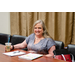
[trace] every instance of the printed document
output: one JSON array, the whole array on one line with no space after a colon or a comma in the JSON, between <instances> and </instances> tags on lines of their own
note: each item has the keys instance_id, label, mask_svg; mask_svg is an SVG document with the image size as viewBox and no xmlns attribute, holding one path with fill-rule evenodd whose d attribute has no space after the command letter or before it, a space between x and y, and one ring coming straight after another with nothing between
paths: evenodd
<instances>
[{"instance_id":1,"label":"printed document","mask_svg":"<svg viewBox=\"0 0 75 75\"><path fill-rule=\"evenodd\" d=\"M18 55L25 54L25 52L17 51L12 51L14 52L10 52L2 53L9 56L14 56Z\"/></svg>"},{"instance_id":2,"label":"printed document","mask_svg":"<svg viewBox=\"0 0 75 75\"><path fill-rule=\"evenodd\" d=\"M18 56L18 57L23 59L32 60L37 58L43 56L42 54L38 54L28 53L29 54Z\"/></svg>"}]
</instances>

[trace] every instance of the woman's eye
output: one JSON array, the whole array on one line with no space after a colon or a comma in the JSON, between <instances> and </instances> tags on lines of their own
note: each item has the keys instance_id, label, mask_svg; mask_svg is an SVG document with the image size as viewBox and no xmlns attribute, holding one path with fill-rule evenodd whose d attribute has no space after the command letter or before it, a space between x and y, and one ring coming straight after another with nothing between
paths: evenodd
<instances>
[{"instance_id":1,"label":"woman's eye","mask_svg":"<svg viewBox=\"0 0 75 75\"><path fill-rule=\"evenodd\" d=\"M38 29L36 27L33 29Z\"/></svg>"},{"instance_id":2,"label":"woman's eye","mask_svg":"<svg viewBox=\"0 0 75 75\"><path fill-rule=\"evenodd\" d=\"M37 28L40 29L41 29L41 27Z\"/></svg>"},{"instance_id":3,"label":"woman's eye","mask_svg":"<svg viewBox=\"0 0 75 75\"><path fill-rule=\"evenodd\" d=\"M43 29L40 27L36 28L38 27L34 27L34 29Z\"/></svg>"}]
</instances>

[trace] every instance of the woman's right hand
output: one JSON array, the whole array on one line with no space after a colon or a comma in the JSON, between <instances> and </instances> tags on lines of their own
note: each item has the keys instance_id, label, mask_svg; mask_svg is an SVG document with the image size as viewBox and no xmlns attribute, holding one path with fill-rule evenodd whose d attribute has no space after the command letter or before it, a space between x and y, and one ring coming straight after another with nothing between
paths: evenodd
<instances>
[{"instance_id":1,"label":"woman's right hand","mask_svg":"<svg viewBox=\"0 0 75 75\"><path fill-rule=\"evenodd\" d=\"M13 48L13 46L11 44L10 50L14 49ZM6 50L6 45L5 47L5 52Z\"/></svg>"}]
</instances>

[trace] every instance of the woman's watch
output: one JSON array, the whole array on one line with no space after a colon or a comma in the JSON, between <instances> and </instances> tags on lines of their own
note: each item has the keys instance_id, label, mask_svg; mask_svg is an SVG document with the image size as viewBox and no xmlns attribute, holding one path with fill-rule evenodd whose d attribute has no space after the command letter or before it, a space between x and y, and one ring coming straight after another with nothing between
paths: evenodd
<instances>
[{"instance_id":1,"label":"woman's watch","mask_svg":"<svg viewBox=\"0 0 75 75\"><path fill-rule=\"evenodd\" d=\"M14 45L12 45L12 51L14 49Z\"/></svg>"}]
</instances>

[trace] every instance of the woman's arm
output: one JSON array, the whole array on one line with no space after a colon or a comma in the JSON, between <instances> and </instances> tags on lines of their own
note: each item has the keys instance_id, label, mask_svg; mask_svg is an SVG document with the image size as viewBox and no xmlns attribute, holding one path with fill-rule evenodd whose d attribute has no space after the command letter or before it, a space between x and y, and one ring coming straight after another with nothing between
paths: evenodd
<instances>
[{"instance_id":1,"label":"woman's arm","mask_svg":"<svg viewBox=\"0 0 75 75\"><path fill-rule=\"evenodd\" d=\"M54 55L53 51L56 49L55 46L55 45L51 47L48 51L49 54L45 55L48 57L53 57Z\"/></svg>"},{"instance_id":2,"label":"woman's arm","mask_svg":"<svg viewBox=\"0 0 75 75\"><path fill-rule=\"evenodd\" d=\"M23 42L15 45L14 44L14 49L22 49L28 46L27 45L26 40L25 39ZM11 50L13 47L13 46L11 46Z\"/></svg>"}]
</instances>

